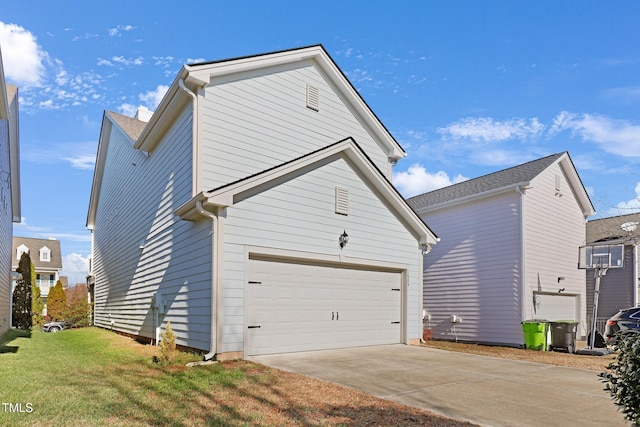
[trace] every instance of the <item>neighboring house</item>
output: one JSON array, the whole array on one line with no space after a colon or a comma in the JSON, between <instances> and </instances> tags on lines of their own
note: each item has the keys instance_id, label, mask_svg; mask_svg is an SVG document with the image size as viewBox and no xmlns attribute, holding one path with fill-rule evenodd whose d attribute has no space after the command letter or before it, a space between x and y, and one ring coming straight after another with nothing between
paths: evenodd
<instances>
[{"instance_id":1,"label":"neighboring house","mask_svg":"<svg viewBox=\"0 0 640 427\"><path fill-rule=\"evenodd\" d=\"M601 277L600 292L598 300L597 327L599 332L604 333L605 321L621 309L635 306L639 304L638 288L639 283L638 246L640 239L640 213L629 214L591 220L586 223L586 240L588 245L624 245L623 268L609 268L605 275ZM593 297L595 285L595 269L588 269L586 278L588 311L589 319L593 316Z\"/></svg>"},{"instance_id":2,"label":"neighboring house","mask_svg":"<svg viewBox=\"0 0 640 427\"><path fill-rule=\"evenodd\" d=\"M156 340L169 320L180 345L209 352L206 357L233 358L253 355L418 341L422 333L422 252L438 240L390 183L391 168L405 153L320 45L304 48L215 62L184 65L148 123L111 112L104 113L87 221L92 237L91 283L95 283L95 324L146 340Z\"/></svg>"},{"instance_id":3,"label":"neighboring house","mask_svg":"<svg viewBox=\"0 0 640 427\"><path fill-rule=\"evenodd\" d=\"M61 277L59 274L62 268L62 262L60 241L52 238L47 239L20 237L13 237L12 264L12 270L15 272L18 267L20 259L23 253L28 253L34 266L36 277L36 284L40 289L42 301L45 305L45 315L46 313L46 303L49 291Z\"/></svg>"},{"instance_id":4,"label":"neighboring house","mask_svg":"<svg viewBox=\"0 0 640 427\"><path fill-rule=\"evenodd\" d=\"M411 198L407 201L443 240L424 260L424 304L427 327L431 328L433 338L519 346L524 343L521 322L533 318L551 320L572 320L580 322L578 337L584 336L586 328L585 272L577 268L578 250L585 241L585 219L595 212L568 153L563 152Z\"/></svg>"},{"instance_id":5,"label":"neighboring house","mask_svg":"<svg viewBox=\"0 0 640 427\"><path fill-rule=\"evenodd\" d=\"M11 304L12 300L11 291L12 274L11 269L11 244L13 232L13 223L21 221L19 157L19 129L18 88L5 82L4 72L2 62L2 56L0 51L0 337L6 333L11 324Z\"/></svg>"}]
</instances>

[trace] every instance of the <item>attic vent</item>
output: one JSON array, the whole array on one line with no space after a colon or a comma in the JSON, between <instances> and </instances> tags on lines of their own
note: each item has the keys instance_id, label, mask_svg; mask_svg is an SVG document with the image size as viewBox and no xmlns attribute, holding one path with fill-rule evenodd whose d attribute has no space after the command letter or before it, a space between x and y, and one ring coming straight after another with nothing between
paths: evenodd
<instances>
[{"instance_id":1,"label":"attic vent","mask_svg":"<svg viewBox=\"0 0 640 427\"><path fill-rule=\"evenodd\" d=\"M340 187L335 187L335 213L344 215L348 215L349 207L349 193L348 189Z\"/></svg>"},{"instance_id":2,"label":"attic vent","mask_svg":"<svg viewBox=\"0 0 640 427\"><path fill-rule=\"evenodd\" d=\"M315 111L319 111L319 90L317 87L307 84L307 89L306 93L307 97L307 108L311 109Z\"/></svg>"}]
</instances>

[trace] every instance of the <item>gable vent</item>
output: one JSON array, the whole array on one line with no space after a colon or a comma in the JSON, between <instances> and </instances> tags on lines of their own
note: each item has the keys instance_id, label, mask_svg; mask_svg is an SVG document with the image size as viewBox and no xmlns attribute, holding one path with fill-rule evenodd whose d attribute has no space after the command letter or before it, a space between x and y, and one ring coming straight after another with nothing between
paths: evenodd
<instances>
[{"instance_id":1,"label":"gable vent","mask_svg":"<svg viewBox=\"0 0 640 427\"><path fill-rule=\"evenodd\" d=\"M319 89L316 87L309 84L307 84L307 108L311 109L315 111L319 111Z\"/></svg>"},{"instance_id":2,"label":"gable vent","mask_svg":"<svg viewBox=\"0 0 640 427\"><path fill-rule=\"evenodd\" d=\"M348 215L349 207L349 193L348 189L340 187L335 187L335 213L344 215Z\"/></svg>"}]
</instances>

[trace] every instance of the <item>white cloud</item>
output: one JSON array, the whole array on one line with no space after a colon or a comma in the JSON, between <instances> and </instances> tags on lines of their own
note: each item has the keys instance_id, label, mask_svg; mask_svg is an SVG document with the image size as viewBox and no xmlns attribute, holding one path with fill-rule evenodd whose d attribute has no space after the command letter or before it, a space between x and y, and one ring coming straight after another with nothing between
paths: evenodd
<instances>
[{"instance_id":1,"label":"white cloud","mask_svg":"<svg viewBox=\"0 0 640 427\"><path fill-rule=\"evenodd\" d=\"M143 57L139 56L135 58L126 58L122 56L114 56L110 59L115 63L116 63L129 66L130 65L142 65L143 63Z\"/></svg>"},{"instance_id":2,"label":"white cloud","mask_svg":"<svg viewBox=\"0 0 640 427\"><path fill-rule=\"evenodd\" d=\"M437 129L437 132L445 138L460 139L467 139L476 142L498 142L515 139L520 140L530 140L538 137L544 132L545 126L536 118L528 119L513 119L505 121L497 121L491 118L485 117L479 118L466 118Z\"/></svg>"},{"instance_id":3,"label":"white cloud","mask_svg":"<svg viewBox=\"0 0 640 427\"><path fill-rule=\"evenodd\" d=\"M586 141L594 142L602 148L606 152L624 157L640 157L640 125L634 124L625 120L617 120L602 115L582 114L577 114L565 111L563 111L557 115L549 132L549 136L553 136L563 131L569 131L574 135L579 137Z\"/></svg>"},{"instance_id":4,"label":"white cloud","mask_svg":"<svg viewBox=\"0 0 640 427\"><path fill-rule=\"evenodd\" d=\"M134 27L130 25L118 25L117 27L113 28L107 30L109 35L113 37L114 36L121 36L122 31L131 31L135 28Z\"/></svg>"},{"instance_id":5,"label":"white cloud","mask_svg":"<svg viewBox=\"0 0 640 427\"><path fill-rule=\"evenodd\" d=\"M63 268L60 274L68 277L69 286L73 286L77 283L86 283L86 277L89 271L89 258L76 253L72 253L62 256L62 262Z\"/></svg>"},{"instance_id":6,"label":"white cloud","mask_svg":"<svg viewBox=\"0 0 640 427\"><path fill-rule=\"evenodd\" d=\"M422 165L414 164L405 171L393 174L393 183L405 197L410 197L444 187L467 180L468 178L458 174L452 180L447 173L443 171L439 171L435 173L429 173Z\"/></svg>"},{"instance_id":7,"label":"white cloud","mask_svg":"<svg viewBox=\"0 0 640 427\"><path fill-rule=\"evenodd\" d=\"M139 99L145 103L150 110L154 111L157 107L169 88L169 86L163 85L158 85L156 89L139 95Z\"/></svg>"},{"instance_id":8,"label":"white cloud","mask_svg":"<svg viewBox=\"0 0 640 427\"><path fill-rule=\"evenodd\" d=\"M608 213L611 215L622 215L636 212L640 212L640 182L638 182L635 188L636 197L630 200L617 203L613 208L609 209Z\"/></svg>"},{"instance_id":9,"label":"white cloud","mask_svg":"<svg viewBox=\"0 0 640 427\"><path fill-rule=\"evenodd\" d=\"M92 170L94 167L96 158L95 155L77 155L79 156L67 157L62 158L70 163L71 163L72 167L76 169L87 170Z\"/></svg>"},{"instance_id":10,"label":"white cloud","mask_svg":"<svg viewBox=\"0 0 640 427\"><path fill-rule=\"evenodd\" d=\"M117 109L121 114L126 115L124 116L134 117L137 111L138 107L132 104L126 103L120 105Z\"/></svg>"},{"instance_id":11,"label":"white cloud","mask_svg":"<svg viewBox=\"0 0 640 427\"><path fill-rule=\"evenodd\" d=\"M529 161L536 157L525 151L520 150L516 151L502 150L479 150L470 153L470 157L477 163L484 165L505 166L510 166L524 163Z\"/></svg>"},{"instance_id":12,"label":"white cloud","mask_svg":"<svg viewBox=\"0 0 640 427\"><path fill-rule=\"evenodd\" d=\"M64 143L54 144L49 146L27 147L21 152L22 161L29 161L38 164L49 164L61 162L67 162L74 168L84 170L92 170L95 160L96 142L88 142L84 143Z\"/></svg>"},{"instance_id":13,"label":"white cloud","mask_svg":"<svg viewBox=\"0 0 640 427\"><path fill-rule=\"evenodd\" d=\"M36 86L41 86L46 76L46 71L44 63L48 61L48 55L37 42L37 38L31 32L20 26L13 24L7 24L0 21L0 45L2 49L2 54L5 76L11 82L23 87Z\"/></svg>"}]
</instances>

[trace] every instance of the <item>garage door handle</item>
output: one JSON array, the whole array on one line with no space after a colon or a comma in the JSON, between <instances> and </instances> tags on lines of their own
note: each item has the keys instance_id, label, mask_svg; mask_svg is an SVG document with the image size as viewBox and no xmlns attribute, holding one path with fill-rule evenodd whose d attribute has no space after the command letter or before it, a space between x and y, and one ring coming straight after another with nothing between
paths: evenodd
<instances>
[{"instance_id":1,"label":"garage door handle","mask_svg":"<svg viewBox=\"0 0 640 427\"><path fill-rule=\"evenodd\" d=\"M391 322L391 324L400 324L400 321L393 321L395 322Z\"/></svg>"},{"instance_id":2,"label":"garage door handle","mask_svg":"<svg viewBox=\"0 0 640 427\"><path fill-rule=\"evenodd\" d=\"M339 314L340 313L336 312L336 320L339 320Z\"/></svg>"},{"instance_id":3,"label":"garage door handle","mask_svg":"<svg viewBox=\"0 0 640 427\"><path fill-rule=\"evenodd\" d=\"M335 314L336 313L332 312L332 321L335 320Z\"/></svg>"},{"instance_id":4,"label":"garage door handle","mask_svg":"<svg viewBox=\"0 0 640 427\"><path fill-rule=\"evenodd\" d=\"M261 327L260 325L251 325L253 326L248 326L248 329L262 328Z\"/></svg>"},{"instance_id":5,"label":"garage door handle","mask_svg":"<svg viewBox=\"0 0 640 427\"><path fill-rule=\"evenodd\" d=\"M399 291L402 289L398 288L391 288L392 291Z\"/></svg>"}]
</instances>

